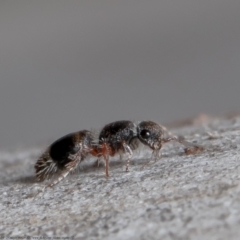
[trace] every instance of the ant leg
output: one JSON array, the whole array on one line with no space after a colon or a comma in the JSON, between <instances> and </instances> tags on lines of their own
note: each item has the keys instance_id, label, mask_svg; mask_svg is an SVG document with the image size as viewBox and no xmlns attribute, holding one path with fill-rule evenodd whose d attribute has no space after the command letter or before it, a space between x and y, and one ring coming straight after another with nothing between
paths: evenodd
<instances>
[{"instance_id":1,"label":"ant leg","mask_svg":"<svg viewBox=\"0 0 240 240\"><path fill-rule=\"evenodd\" d=\"M105 173L106 177L109 177L109 157L111 153L111 148L108 143L105 142L101 144L100 149L101 149L100 152L101 155L99 156L102 156L104 158L105 164Z\"/></svg>"},{"instance_id":2,"label":"ant leg","mask_svg":"<svg viewBox=\"0 0 240 240\"><path fill-rule=\"evenodd\" d=\"M104 154L105 166L105 171L106 177L109 177L109 155L107 154L108 155Z\"/></svg>"},{"instance_id":3,"label":"ant leg","mask_svg":"<svg viewBox=\"0 0 240 240\"><path fill-rule=\"evenodd\" d=\"M83 159L82 155L80 161L79 160L79 156L76 156L73 161L69 162L66 166L66 170L62 172L60 176L57 179L47 186L48 187L52 187L59 183L61 181L68 176L69 173L73 171L73 170L77 168L78 165Z\"/></svg>"},{"instance_id":4,"label":"ant leg","mask_svg":"<svg viewBox=\"0 0 240 240\"><path fill-rule=\"evenodd\" d=\"M160 149L161 151L161 145L160 148L156 149L153 150L151 159L149 161L143 165L141 169L143 170L146 166L150 164L152 158L153 160L154 158L154 163L153 163L154 165L157 161L158 160L161 158L161 154Z\"/></svg>"},{"instance_id":5,"label":"ant leg","mask_svg":"<svg viewBox=\"0 0 240 240\"><path fill-rule=\"evenodd\" d=\"M67 177L67 175L75 168L71 168L71 169L64 171L57 179L47 186L48 187L52 187L56 185L57 184L66 177Z\"/></svg>"},{"instance_id":6,"label":"ant leg","mask_svg":"<svg viewBox=\"0 0 240 240\"><path fill-rule=\"evenodd\" d=\"M71 155L69 156L69 160L72 160L63 167L65 168L57 179L47 186L48 187L52 187L59 183L61 181L68 176L69 173L76 169L79 164L84 160L84 156L83 156L80 151L77 155Z\"/></svg>"},{"instance_id":7,"label":"ant leg","mask_svg":"<svg viewBox=\"0 0 240 240\"><path fill-rule=\"evenodd\" d=\"M97 167L99 167L100 166L101 158L97 158Z\"/></svg>"},{"instance_id":8,"label":"ant leg","mask_svg":"<svg viewBox=\"0 0 240 240\"><path fill-rule=\"evenodd\" d=\"M61 174L56 180L49 184L45 186L39 191L37 192L39 193L35 194L34 199L35 199L37 195L41 192L43 193L44 192L46 188L51 188L57 184L66 177L67 177L68 174L74 170L83 159L83 158L82 156L80 162L79 160L79 156L77 156L77 157L66 165L66 170L64 170Z\"/></svg>"},{"instance_id":9,"label":"ant leg","mask_svg":"<svg viewBox=\"0 0 240 240\"><path fill-rule=\"evenodd\" d=\"M122 153L119 153L119 160L122 161L123 160L123 156Z\"/></svg>"},{"instance_id":10,"label":"ant leg","mask_svg":"<svg viewBox=\"0 0 240 240\"><path fill-rule=\"evenodd\" d=\"M133 153L131 147L127 144L126 144L125 140L122 144L122 145L124 149L124 151L128 153L128 157L126 163L126 172L130 171L129 170L129 166L130 160L132 157Z\"/></svg>"},{"instance_id":11,"label":"ant leg","mask_svg":"<svg viewBox=\"0 0 240 240\"><path fill-rule=\"evenodd\" d=\"M152 158L153 158L155 162L161 158L161 156L160 149L156 149L154 150L153 150L152 154Z\"/></svg>"}]
</instances>

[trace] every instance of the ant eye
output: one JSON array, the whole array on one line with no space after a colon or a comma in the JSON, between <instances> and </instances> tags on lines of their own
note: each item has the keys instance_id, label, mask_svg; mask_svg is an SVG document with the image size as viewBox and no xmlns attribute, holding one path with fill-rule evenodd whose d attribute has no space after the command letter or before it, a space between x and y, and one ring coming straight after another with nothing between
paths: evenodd
<instances>
[{"instance_id":1,"label":"ant eye","mask_svg":"<svg viewBox=\"0 0 240 240\"><path fill-rule=\"evenodd\" d=\"M150 131L146 130L142 130L140 133L141 137L144 139L148 139L151 135Z\"/></svg>"}]
</instances>

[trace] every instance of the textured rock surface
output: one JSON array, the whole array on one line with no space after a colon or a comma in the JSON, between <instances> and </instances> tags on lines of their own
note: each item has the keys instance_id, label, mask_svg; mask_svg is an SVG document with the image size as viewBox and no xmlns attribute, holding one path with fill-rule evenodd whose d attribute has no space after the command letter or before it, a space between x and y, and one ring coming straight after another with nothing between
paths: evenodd
<instances>
[{"instance_id":1,"label":"textured rock surface","mask_svg":"<svg viewBox=\"0 0 240 240\"><path fill-rule=\"evenodd\" d=\"M0 177L0 209L1 215L0 230L1 236L11 237L18 236L38 236L73 237L77 239L205 239L239 239L240 231L240 144L240 117L224 119L214 119L200 123L182 126L171 130L174 134L183 135L189 140L204 146L204 151L196 155L185 155L182 146L176 143L165 144L162 150L162 159L157 162L142 169L141 168L150 156L148 151L144 149L135 153L129 173L124 173L124 161L112 161L110 167L111 178L105 179L103 166L97 167L86 166L77 173L70 176L52 189L47 189L44 193L33 197L36 192L47 183L36 183L34 179L34 163L43 149L35 149L10 153L1 152L0 159L1 172Z\"/></svg>"}]
</instances>

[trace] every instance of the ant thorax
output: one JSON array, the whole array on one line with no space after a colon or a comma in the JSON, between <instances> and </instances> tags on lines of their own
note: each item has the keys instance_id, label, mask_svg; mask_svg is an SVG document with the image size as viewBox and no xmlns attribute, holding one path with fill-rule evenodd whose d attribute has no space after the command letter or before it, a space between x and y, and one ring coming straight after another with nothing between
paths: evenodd
<instances>
[{"instance_id":1,"label":"ant thorax","mask_svg":"<svg viewBox=\"0 0 240 240\"><path fill-rule=\"evenodd\" d=\"M108 124L101 131L99 135L99 146L101 147L102 144L106 144L111 148L111 152L110 155L112 156L120 150L124 150L123 143L128 145L132 145L131 144L136 137L137 139L137 131L136 126L133 122L129 121L119 121Z\"/></svg>"}]
</instances>

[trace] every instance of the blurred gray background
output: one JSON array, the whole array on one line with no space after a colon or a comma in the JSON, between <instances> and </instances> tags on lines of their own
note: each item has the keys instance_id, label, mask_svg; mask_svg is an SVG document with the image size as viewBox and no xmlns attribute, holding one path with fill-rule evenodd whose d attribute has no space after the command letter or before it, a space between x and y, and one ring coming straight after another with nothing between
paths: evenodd
<instances>
[{"instance_id":1,"label":"blurred gray background","mask_svg":"<svg viewBox=\"0 0 240 240\"><path fill-rule=\"evenodd\" d=\"M195 1L191 0L133 1L88 0L84 1L48 0L34 1L30 0L12 1L0 0L0 7L0 149L15 149L20 147L42 145L69 132L93 128L98 129L108 122L125 119L135 120L150 119L163 123L186 118L202 113L221 114L233 111L239 111L240 69L240 0L207 0Z\"/></svg>"}]
</instances>

